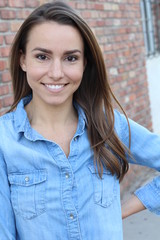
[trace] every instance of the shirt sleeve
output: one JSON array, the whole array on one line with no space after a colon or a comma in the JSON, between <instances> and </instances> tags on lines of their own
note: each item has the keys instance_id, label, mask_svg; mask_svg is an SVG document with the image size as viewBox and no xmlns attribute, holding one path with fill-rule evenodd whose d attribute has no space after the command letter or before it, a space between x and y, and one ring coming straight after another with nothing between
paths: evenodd
<instances>
[{"instance_id":1,"label":"shirt sleeve","mask_svg":"<svg viewBox=\"0 0 160 240\"><path fill-rule=\"evenodd\" d=\"M157 135L151 132L142 126L133 121L129 119L129 121L131 132L131 148L130 148L133 159L131 158L128 159L129 163L136 164L149 167L154 169L160 172L160 135ZM138 197L145 207L160 216L160 175L150 182L144 186L136 190L134 194ZM115 111L115 129L121 141L129 148L129 130L127 121L124 115L120 114L119 112Z\"/></svg>"},{"instance_id":2,"label":"shirt sleeve","mask_svg":"<svg viewBox=\"0 0 160 240\"><path fill-rule=\"evenodd\" d=\"M3 155L0 148L0 239L7 240L16 240L16 233L15 224L14 215L10 199L10 190L7 175L6 166L3 157Z\"/></svg>"}]
</instances>

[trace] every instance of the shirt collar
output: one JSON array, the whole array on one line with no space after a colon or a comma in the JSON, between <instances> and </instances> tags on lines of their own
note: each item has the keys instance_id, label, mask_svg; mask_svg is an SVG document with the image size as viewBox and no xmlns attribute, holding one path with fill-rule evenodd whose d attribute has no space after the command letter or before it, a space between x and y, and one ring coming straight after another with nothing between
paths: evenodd
<instances>
[{"instance_id":1,"label":"shirt collar","mask_svg":"<svg viewBox=\"0 0 160 240\"><path fill-rule=\"evenodd\" d=\"M18 104L14 114L15 123L16 129L17 127L18 132L25 132L26 128L30 125L27 115L27 114L24 108L26 104L27 104L31 101L32 97L31 95L28 96L20 100L20 102Z\"/></svg>"},{"instance_id":2,"label":"shirt collar","mask_svg":"<svg viewBox=\"0 0 160 240\"><path fill-rule=\"evenodd\" d=\"M40 140L43 139L44 141L44 138L39 134L31 127L27 114L25 110L25 105L29 103L31 101L32 97L32 95L30 95L26 97L22 98L18 104L14 114L15 126L17 130L18 133L24 133L24 136L28 139L32 141Z\"/></svg>"},{"instance_id":3,"label":"shirt collar","mask_svg":"<svg viewBox=\"0 0 160 240\"><path fill-rule=\"evenodd\" d=\"M32 97L32 95L30 95L20 100L14 113L15 126L17 130L18 133L24 133L25 137L33 141L43 139L44 141L44 138L33 129L30 124L27 114L25 110L25 105L29 103L31 101ZM77 111L78 115L78 123L77 130L75 136L82 135L84 131L87 120L85 114L83 110L77 102L74 102L74 106Z\"/></svg>"},{"instance_id":4,"label":"shirt collar","mask_svg":"<svg viewBox=\"0 0 160 240\"><path fill-rule=\"evenodd\" d=\"M80 105L76 102L74 100L74 106L77 111L78 115L78 123L77 130L75 136L75 137L79 135L82 135L84 131L85 127L87 123L87 119L85 114L83 110Z\"/></svg>"}]
</instances>

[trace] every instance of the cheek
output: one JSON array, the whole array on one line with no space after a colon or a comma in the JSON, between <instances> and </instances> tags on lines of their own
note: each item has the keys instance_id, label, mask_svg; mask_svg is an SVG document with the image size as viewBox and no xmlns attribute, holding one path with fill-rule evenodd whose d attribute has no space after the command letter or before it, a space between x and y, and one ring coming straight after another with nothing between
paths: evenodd
<instances>
[{"instance_id":1,"label":"cheek","mask_svg":"<svg viewBox=\"0 0 160 240\"><path fill-rule=\"evenodd\" d=\"M44 74L44 69L42 68L37 68L29 67L31 68L27 68L26 75L27 73L27 79L29 83L36 82L40 80Z\"/></svg>"},{"instance_id":2,"label":"cheek","mask_svg":"<svg viewBox=\"0 0 160 240\"><path fill-rule=\"evenodd\" d=\"M68 77L74 82L72 83L79 84L81 82L83 75L83 67L79 67L81 68L74 69L74 68L68 73Z\"/></svg>"}]
</instances>

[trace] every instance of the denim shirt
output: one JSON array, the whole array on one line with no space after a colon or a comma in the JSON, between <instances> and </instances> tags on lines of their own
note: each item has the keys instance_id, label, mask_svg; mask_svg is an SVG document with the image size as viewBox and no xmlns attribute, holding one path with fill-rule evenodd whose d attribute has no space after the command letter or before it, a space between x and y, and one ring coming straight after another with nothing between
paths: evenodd
<instances>
[{"instance_id":1,"label":"denim shirt","mask_svg":"<svg viewBox=\"0 0 160 240\"><path fill-rule=\"evenodd\" d=\"M77 105L78 117L79 115L77 130L70 144L70 153L68 159L59 145L46 139L37 132L31 127L25 111L24 107L31 99L31 97L26 97L20 101L15 111L5 115L0 118L0 130L1 134L0 141L0 239L3 240L123 240L121 212L120 191L119 181L108 170L104 170L102 181L95 172L93 161L93 153L87 136L86 119L83 110ZM131 148L135 161L129 159L130 162L154 168L160 170L160 138L134 122L130 120L131 132ZM160 214L160 180L158 176L150 183L138 190L135 193L150 211ZM115 110L115 131L123 143L128 147L128 126L125 117Z\"/></svg>"}]
</instances>

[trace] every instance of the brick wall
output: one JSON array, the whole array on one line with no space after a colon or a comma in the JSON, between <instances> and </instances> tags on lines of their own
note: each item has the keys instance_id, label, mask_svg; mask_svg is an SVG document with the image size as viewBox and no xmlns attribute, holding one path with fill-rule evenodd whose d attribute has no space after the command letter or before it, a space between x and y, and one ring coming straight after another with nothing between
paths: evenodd
<instances>
[{"instance_id":1,"label":"brick wall","mask_svg":"<svg viewBox=\"0 0 160 240\"><path fill-rule=\"evenodd\" d=\"M74 1L66 1L72 6L77 9L86 20L93 30L95 34L103 52L110 81L115 94L128 114L128 116L151 130L152 127L150 108L150 104L148 94L148 89L145 64L145 54L143 36L141 20L141 16L139 0L118 0L82 1L76 0ZM10 76L8 72L8 60L10 45L16 32L23 21L34 8L45 2L50 2L43 0L1 0L0 3L0 114L3 114L9 107L12 102L12 89L10 80ZM135 168L132 170L130 175L134 177ZM124 184L125 188L128 182L128 180Z\"/></svg>"},{"instance_id":2,"label":"brick wall","mask_svg":"<svg viewBox=\"0 0 160 240\"><path fill-rule=\"evenodd\" d=\"M117 0L112 1L108 0L94 1L76 1L66 1L76 8L87 21L93 30L102 49L111 84L115 94L127 112L129 116L143 125L151 129L151 125L150 107L148 95L148 90L145 65L145 55L143 38L139 0ZM3 114L8 108L12 102L12 89L10 81L10 76L8 72L8 60L10 45L16 32L23 21L34 8L47 1L43 0L1 0L0 3L0 114Z\"/></svg>"}]
</instances>

